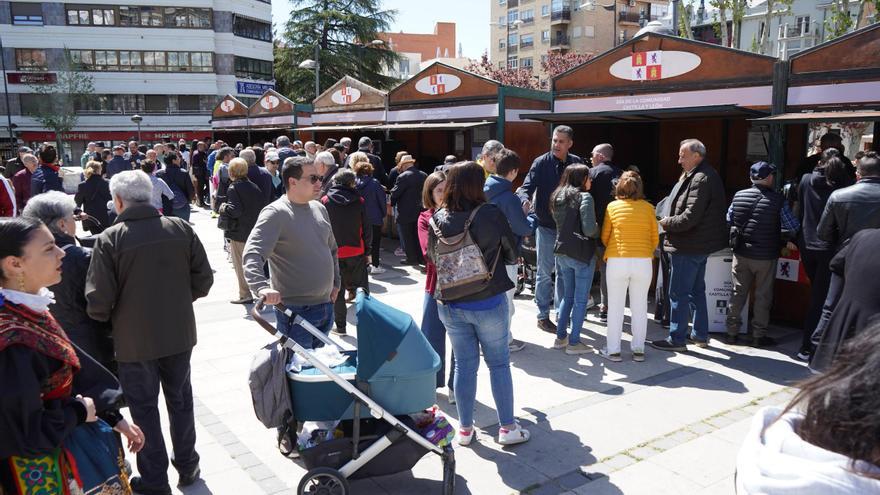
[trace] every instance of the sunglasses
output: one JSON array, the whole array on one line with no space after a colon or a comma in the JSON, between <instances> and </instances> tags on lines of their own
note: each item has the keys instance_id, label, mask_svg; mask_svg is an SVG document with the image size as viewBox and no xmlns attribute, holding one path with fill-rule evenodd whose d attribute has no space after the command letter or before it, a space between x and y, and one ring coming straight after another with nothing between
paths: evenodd
<instances>
[{"instance_id":1,"label":"sunglasses","mask_svg":"<svg viewBox=\"0 0 880 495\"><path fill-rule=\"evenodd\" d=\"M315 184L319 182L323 183L323 177L322 177L318 175L309 175L307 178L311 184Z\"/></svg>"}]
</instances>

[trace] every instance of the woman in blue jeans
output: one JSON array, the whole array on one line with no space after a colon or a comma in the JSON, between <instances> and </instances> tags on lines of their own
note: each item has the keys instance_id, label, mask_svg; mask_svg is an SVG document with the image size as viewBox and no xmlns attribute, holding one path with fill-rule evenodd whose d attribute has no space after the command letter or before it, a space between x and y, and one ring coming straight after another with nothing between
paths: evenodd
<instances>
[{"instance_id":1,"label":"woman in blue jeans","mask_svg":"<svg viewBox=\"0 0 880 495\"><path fill-rule=\"evenodd\" d=\"M528 441L530 434L513 419L513 389L509 359L509 330L507 290L514 287L503 266L515 262L517 241L502 212L495 205L487 204L483 190L484 174L482 167L474 162L466 162L447 169L446 191L442 207L431 217L443 241L450 242L453 237L461 235L466 228L491 274L485 283L458 297L444 297L442 289L450 280L459 280L474 273L458 273L459 269L472 267L447 262L437 254L438 234L433 227L429 232L429 256L437 268L438 289L435 293L439 300L438 311L440 319L446 328L456 357L454 387L460 423L457 443L468 446L474 438L473 413L476 395L477 374L481 348L490 373L490 381L500 427L497 442L502 445L511 445Z\"/></svg>"},{"instance_id":2,"label":"woman in blue jeans","mask_svg":"<svg viewBox=\"0 0 880 495\"><path fill-rule=\"evenodd\" d=\"M595 257L587 263L562 254L556 254L557 276L557 292L561 298L558 308L557 335L553 345L553 349L565 349L565 353L569 355L585 354L591 352L590 347L580 340L596 263ZM580 164L572 164L565 169L558 187L550 196L550 209L557 226L557 238L567 233L561 232L565 225L566 213L573 208L579 212L580 223L575 225L575 229L585 237L597 238L598 232L593 198L589 192L591 183L588 166ZM570 323L572 332L566 334Z\"/></svg>"}]
</instances>

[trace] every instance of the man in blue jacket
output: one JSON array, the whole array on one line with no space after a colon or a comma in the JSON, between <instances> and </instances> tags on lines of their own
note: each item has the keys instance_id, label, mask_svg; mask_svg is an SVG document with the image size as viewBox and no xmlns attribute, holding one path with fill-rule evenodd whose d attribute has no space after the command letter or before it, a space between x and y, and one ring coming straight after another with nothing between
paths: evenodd
<instances>
[{"instance_id":1,"label":"man in blue jacket","mask_svg":"<svg viewBox=\"0 0 880 495\"><path fill-rule=\"evenodd\" d=\"M573 144L573 129L567 126L557 126L552 133L551 151L540 156L535 159L522 186L516 191L523 206L523 211L530 211L532 198L534 194L534 208L537 219L536 243L538 267L536 285L536 302L538 306L538 328L549 333L556 334L556 326L549 318L550 305L553 295L552 275L555 265L554 249L556 238L556 225L550 211L550 196L558 185L563 171L570 164L583 162L581 158L568 152Z\"/></svg>"},{"instance_id":2,"label":"man in blue jacket","mask_svg":"<svg viewBox=\"0 0 880 495\"><path fill-rule=\"evenodd\" d=\"M518 174L521 161L519 156L512 150L504 148L492 157L496 171L486 179L484 190L488 202L497 206L502 212L510 225L513 232L517 237L518 246L524 236L533 235L533 229L527 220L519 200L513 192L512 183ZM507 291L509 302L509 320L512 324L512 318L515 310L513 302L515 287ZM510 332L511 338L509 345L511 353L521 350L525 344L521 341L513 338ZM515 285L517 277L517 264L506 265L508 276Z\"/></svg>"},{"instance_id":3,"label":"man in blue jacket","mask_svg":"<svg viewBox=\"0 0 880 495\"><path fill-rule=\"evenodd\" d=\"M109 180L116 174L125 171L132 170L131 162L125 158L125 148L121 145L115 145L113 148L113 158L108 163L105 169L106 178Z\"/></svg>"},{"instance_id":4,"label":"man in blue jacket","mask_svg":"<svg viewBox=\"0 0 880 495\"><path fill-rule=\"evenodd\" d=\"M31 186L30 197L52 190L64 192L62 180L59 174L60 167L57 163L57 152L55 146L44 144L38 149L38 157L41 164L35 169L31 178Z\"/></svg>"}]
</instances>

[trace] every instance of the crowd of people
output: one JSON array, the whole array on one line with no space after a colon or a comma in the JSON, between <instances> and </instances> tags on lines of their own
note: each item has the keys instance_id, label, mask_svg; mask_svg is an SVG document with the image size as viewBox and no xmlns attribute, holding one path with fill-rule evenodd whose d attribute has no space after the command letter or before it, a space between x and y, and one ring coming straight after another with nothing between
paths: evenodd
<instances>
[{"instance_id":1,"label":"crowd of people","mask_svg":"<svg viewBox=\"0 0 880 495\"><path fill-rule=\"evenodd\" d=\"M287 308L325 333L347 334L347 306L357 289L370 290L369 279L387 272L380 261L390 203L399 244L385 243L407 264L426 274L421 329L442 360L436 382L459 412L458 444L467 446L476 438L473 416L481 354L489 373L502 446L528 442L531 434L516 421L510 355L527 345L512 335L518 263L525 239L533 237L537 258L536 286L537 328L554 336L546 345L570 355L596 354L612 362L623 362L622 339L626 307L630 314L630 358L637 363L646 360L646 348L676 352L710 345L705 275L709 255L730 248L734 258L725 345L776 346L768 332L777 258L783 248L799 252L812 286L799 357L824 376L861 376L849 388L820 377L809 382L793 404L808 404L806 412L771 411L760 425L792 434L856 463L854 473L871 473L880 462L876 452L857 443L855 435L876 434L877 412L853 405L860 417L850 422L818 394L855 392L874 383L865 370L876 369L877 343L871 320L880 308L876 279L880 268L871 255L880 244L880 161L876 153L860 153L852 165L833 133L821 138L821 152L806 159L804 175L784 193L777 192L775 165L759 161L748 169L752 186L737 192L729 203L721 177L708 162L706 146L695 138L680 142L681 176L668 196L652 205L638 169L615 166L612 144L596 144L587 161L572 153L573 129L561 125L553 130L549 151L534 159L519 188L513 189L523 164L518 154L494 139L485 143L478 161L459 161L452 155L433 169L419 164L411 153L400 151L388 171L366 136L353 151L350 138L302 143L283 136L262 145L232 147L222 142L116 146L110 151L92 142L81 159L84 179L72 197L63 192L55 148L46 143L35 153L24 147L0 192L0 236L0 375L8 386L0 410L0 466L0 486L12 494L34 474L36 458L54 470L44 481L158 494L170 493L168 463L157 407L160 385L169 411L174 466L184 487L200 477L189 362L197 339L192 302L209 293L214 272L189 220L192 207L201 207L216 220L238 282L234 304L251 304L258 298L275 307L277 330L309 349L322 344L279 308ZM667 337L647 342L649 287L658 278L664 288L653 317L669 328ZM595 306L597 321L606 325L605 339L593 339L582 333L589 309ZM75 474L60 452L77 451L85 443L92 449ZM137 456L138 477L128 479L120 437ZM77 219L93 234L93 250L76 244ZM741 336L741 311L754 291L748 336ZM742 483L764 483L761 473L751 468ZM760 437L746 448L766 450ZM119 410L127 405L130 421Z\"/></svg>"}]
</instances>

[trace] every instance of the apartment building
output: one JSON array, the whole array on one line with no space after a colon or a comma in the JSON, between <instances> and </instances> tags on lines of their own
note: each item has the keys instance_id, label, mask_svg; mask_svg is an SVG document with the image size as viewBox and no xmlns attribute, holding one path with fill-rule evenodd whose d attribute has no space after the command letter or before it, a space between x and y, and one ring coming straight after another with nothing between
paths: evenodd
<instances>
[{"instance_id":1,"label":"apartment building","mask_svg":"<svg viewBox=\"0 0 880 495\"><path fill-rule=\"evenodd\" d=\"M433 33L414 33L394 32L379 33L377 38L382 41L387 49L397 52L402 58L395 67L387 67L385 75L403 80L409 79L413 75L419 72L426 61L437 59L454 59L456 55L456 24L449 22L436 22Z\"/></svg>"},{"instance_id":2,"label":"apartment building","mask_svg":"<svg viewBox=\"0 0 880 495\"><path fill-rule=\"evenodd\" d=\"M140 133L142 141L155 142L166 140L203 138L210 135L211 111L221 96L232 94L245 102L253 101L267 89L274 87L271 12L270 0L142 0L139 5L120 4L118 0L91 0L87 3L0 1L0 37L2 41L7 93L0 101L0 127L8 128L6 114L11 115L13 133L19 142L32 143L55 140L53 133L31 116L44 103L32 87L38 84L50 84L56 81L58 71L68 66L68 60L92 77L95 95L90 102L77 109L78 119L75 129L63 137L66 155L79 157L88 141L103 141L107 144L134 138ZM143 120L131 119L138 114Z\"/></svg>"},{"instance_id":3,"label":"apartment building","mask_svg":"<svg viewBox=\"0 0 880 495\"><path fill-rule=\"evenodd\" d=\"M669 10L669 1L639 0L489 0L491 4L490 41L490 60L500 67L531 68L536 76L544 78L540 70L542 60L551 52L564 53L570 51L597 55L632 38L640 28L649 22L666 16Z\"/></svg>"}]
</instances>

